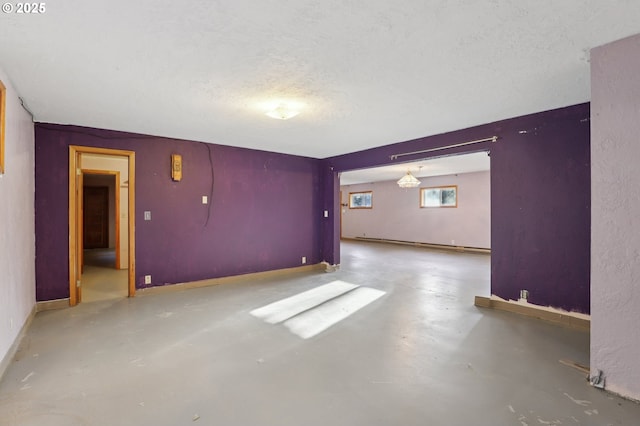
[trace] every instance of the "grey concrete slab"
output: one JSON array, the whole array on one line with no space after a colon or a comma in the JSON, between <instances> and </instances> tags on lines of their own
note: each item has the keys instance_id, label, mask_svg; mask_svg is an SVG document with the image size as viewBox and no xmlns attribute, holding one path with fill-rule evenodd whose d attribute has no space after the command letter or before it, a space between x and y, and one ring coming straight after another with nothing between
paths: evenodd
<instances>
[{"instance_id":1,"label":"grey concrete slab","mask_svg":"<svg viewBox=\"0 0 640 426\"><path fill-rule=\"evenodd\" d=\"M590 387L582 373L559 362L560 358L588 364L589 334L506 313L473 307L474 295L489 295L490 258L486 255L438 251L410 247L344 242L342 267L335 273L308 273L142 297L87 303L65 310L38 313L12 364L0 384L0 424L5 425L319 425L640 425L640 405ZM316 336L305 340L290 332L283 324L269 324L249 314L255 309L338 279L387 293Z\"/></svg>"}]
</instances>

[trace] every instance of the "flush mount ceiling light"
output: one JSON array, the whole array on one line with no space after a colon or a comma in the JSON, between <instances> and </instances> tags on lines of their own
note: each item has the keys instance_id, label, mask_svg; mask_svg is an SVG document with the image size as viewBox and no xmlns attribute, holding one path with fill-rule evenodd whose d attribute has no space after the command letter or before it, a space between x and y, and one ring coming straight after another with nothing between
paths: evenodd
<instances>
[{"instance_id":1,"label":"flush mount ceiling light","mask_svg":"<svg viewBox=\"0 0 640 426\"><path fill-rule=\"evenodd\" d=\"M418 186L422 183L421 182L413 176L409 170L408 170L406 175L397 181L398 186L402 188L413 188Z\"/></svg>"},{"instance_id":2,"label":"flush mount ceiling light","mask_svg":"<svg viewBox=\"0 0 640 426\"><path fill-rule=\"evenodd\" d=\"M298 115L300 111L284 104L279 104L277 107L265 113L268 116L275 119L285 120L289 119Z\"/></svg>"}]
</instances>

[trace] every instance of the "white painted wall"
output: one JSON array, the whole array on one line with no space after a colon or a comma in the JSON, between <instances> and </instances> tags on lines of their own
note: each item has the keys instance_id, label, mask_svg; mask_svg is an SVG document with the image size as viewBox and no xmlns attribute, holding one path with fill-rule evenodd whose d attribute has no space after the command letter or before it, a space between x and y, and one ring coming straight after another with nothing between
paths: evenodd
<instances>
[{"instance_id":1,"label":"white painted wall","mask_svg":"<svg viewBox=\"0 0 640 426\"><path fill-rule=\"evenodd\" d=\"M0 79L7 88L5 140L5 174L0 175L0 360L4 359L30 314L35 305L35 242L34 195L35 187L34 168L35 164L34 149L34 127L29 114L22 108L16 92L4 71L0 68Z\"/></svg>"},{"instance_id":2,"label":"white painted wall","mask_svg":"<svg viewBox=\"0 0 640 426\"><path fill-rule=\"evenodd\" d=\"M352 209L342 206L342 236L346 238L365 237L437 244L484 248L490 248L490 171L421 178L422 187L458 185L458 208L420 208L420 188L400 189L395 181L388 181L342 186L342 204L348 204L349 192L373 191L373 209Z\"/></svg>"},{"instance_id":3,"label":"white painted wall","mask_svg":"<svg viewBox=\"0 0 640 426\"><path fill-rule=\"evenodd\" d=\"M606 388L611 391L640 401L640 279L640 167L638 163L640 156L640 34L591 50L592 93L591 114L592 137L591 142L592 206L591 275L591 371L602 370L606 379Z\"/></svg>"},{"instance_id":4,"label":"white painted wall","mask_svg":"<svg viewBox=\"0 0 640 426\"><path fill-rule=\"evenodd\" d=\"M116 156L97 154L81 154L81 167L84 169L108 171L120 171L119 196L120 234L120 269L128 269L128 187L123 187L123 183L128 182L128 159L120 156Z\"/></svg>"}]
</instances>

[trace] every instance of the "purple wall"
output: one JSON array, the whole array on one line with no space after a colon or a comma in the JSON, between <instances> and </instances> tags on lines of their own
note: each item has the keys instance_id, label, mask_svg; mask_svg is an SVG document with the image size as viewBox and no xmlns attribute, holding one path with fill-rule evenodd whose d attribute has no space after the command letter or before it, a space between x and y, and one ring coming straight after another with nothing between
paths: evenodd
<instances>
[{"instance_id":1,"label":"purple wall","mask_svg":"<svg viewBox=\"0 0 640 426\"><path fill-rule=\"evenodd\" d=\"M69 126L36 124L36 274L37 300L47 300L68 297L68 170L68 148L70 144L132 150L136 152L136 257L138 286L142 287L142 276L152 274L154 285L190 281L298 266L303 255L313 264L325 260L332 265L340 262L338 172L394 163L389 155L441 146L498 135L498 141L438 151L431 156L491 150L492 294L508 299L517 299L520 289L529 289L531 303L589 313L590 225L590 153L589 104L582 104L321 160L216 145ZM170 181L169 160L171 153L183 154L184 178L178 183ZM211 205L211 219L206 227L207 206L201 204L201 196L210 193L211 175L207 146L211 149L215 180ZM152 210L152 222L143 221L144 210ZM328 218L322 218L321 209L329 212ZM428 157L420 154L405 161Z\"/></svg>"},{"instance_id":2,"label":"purple wall","mask_svg":"<svg viewBox=\"0 0 640 426\"><path fill-rule=\"evenodd\" d=\"M432 156L491 150L491 200L492 293L506 299L518 299L520 289L530 290L529 303L588 313L590 308L590 144L589 103L520 117L448 133L395 144L326 159L323 165L327 188L336 172L390 164L399 162L390 160L390 155L459 143L498 135L500 139L495 143L488 142L431 153ZM406 161L429 157L424 154L402 159ZM324 230L326 240L335 232L335 228ZM339 254L333 254L335 263L339 263Z\"/></svg>"},{"instance_id":3,"label":"purple wall","mask_svg":"<svg viewBox=\"0 0 640 426\"><path fill-rule=\"evenodd\" d=\"M152 274L153 286L300 266L302 255L312 264L322 261L322 214L323 180L319 160L246 149L72 126L36 124L36 295L38 301L69 297L68 268L68 145L77 145L131 150L136 152L136 281L139 288L143 287L143 275ZM170 157L172 153L182 154L184 168L182 182L173 182L170 178ZM213 192L211 197L212 178L209 157L210 148L214 175ZM152 211L152 221L143 221L146 209ZM201 204L202 195L210 196L210 206ZM207 225L207 208L212 209Z\"/></svg>"}]
</instances>

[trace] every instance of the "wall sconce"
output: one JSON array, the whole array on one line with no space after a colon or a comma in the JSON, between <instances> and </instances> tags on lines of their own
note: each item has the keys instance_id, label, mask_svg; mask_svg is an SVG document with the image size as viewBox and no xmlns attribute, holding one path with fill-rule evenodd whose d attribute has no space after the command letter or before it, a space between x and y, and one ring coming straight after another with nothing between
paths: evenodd
<instances>
[{"instance_id":1,"label":"wall sconce","mask_svg":"<svg viewBox=\"0 0 640 426\"><path fill-rule=\"evenodd\" d=\"M182 156L178 154L172 154L171 157L171 177L173 181L181 181L182 177Z\"/></svg>"}]
</instances>

